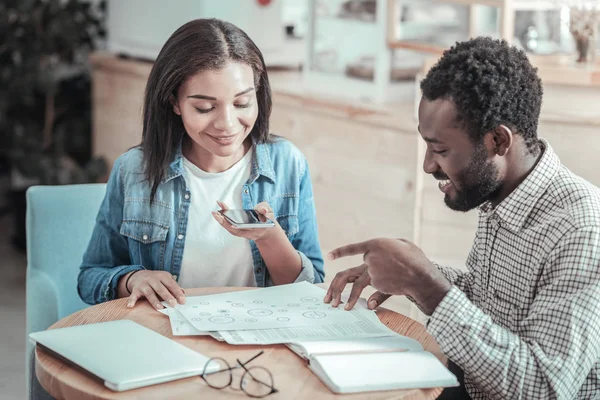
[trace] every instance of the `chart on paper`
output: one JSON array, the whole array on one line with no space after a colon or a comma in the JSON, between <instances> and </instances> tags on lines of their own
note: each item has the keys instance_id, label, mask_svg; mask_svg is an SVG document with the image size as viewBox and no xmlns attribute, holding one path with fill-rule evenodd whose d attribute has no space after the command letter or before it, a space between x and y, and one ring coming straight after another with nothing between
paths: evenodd
<instances>
[{"instance_id":1,"label":"chart on paper","mask_svg":"<svg viewBox=\"0 0 600 400\"><path fill-rule=\"evenodd\" d=\"M313 327L336 324L344 324L356 322L358 318L352 313L346 312L341 308L332 307L328 304L323 303L324 290L305 282L270 288L205 296L192 297L188 298L185 305L177 305L176 308L193 327L200 331L220 331L281 328L306 326Z\"/></svg>"},{"instance_id":2,"label":"chart on paper","mask_svg":"<svg viewBox=\"0 0 600 400\"><path fill-rule=\"evenodd\" d=\"M354 310L344 313L352 314L356 317L356 321L347 323L316 326L309 326L267 329L228 331L220 332L222 339L231 344L268 344L287 343L301 341L307 341L362 338L392 336L397 334L386 326L380 322L374 311L365 309L360 306L356 306Z\"/></svg>"}]
</instances>

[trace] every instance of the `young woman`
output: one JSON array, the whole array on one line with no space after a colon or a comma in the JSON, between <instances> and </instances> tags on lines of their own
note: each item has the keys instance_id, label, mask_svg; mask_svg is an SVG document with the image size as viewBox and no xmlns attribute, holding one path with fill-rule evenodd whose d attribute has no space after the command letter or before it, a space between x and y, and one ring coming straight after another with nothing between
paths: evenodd
<instances>
[{"instance_id":1,"label":"young woman","mask_svg":"<svg viewBox=\"0 0 600 400\"><path fill-rule=\"evenodd\" d=\"M116 159L87 251L84 255L78 280L79 294L86 303L94 304L121 297L129 297L128 307L133 307L138 299L145 298L158 310L163 300L173 305L185 302L184 288L216 286L269 286L299 281L322 282L324 277L323 260L319 244L311 180L306 161L301 152L287 140L269 134L269 120L271 109L271 91L262 54L249 37L233 24L214 19L198 19L182 25L167 41L156 59L148 80L144 102L142 143ZM276 221L275 228L235 229L216 210L227 209L254 209L265 217Z\"/></svg>"}]
</instances>

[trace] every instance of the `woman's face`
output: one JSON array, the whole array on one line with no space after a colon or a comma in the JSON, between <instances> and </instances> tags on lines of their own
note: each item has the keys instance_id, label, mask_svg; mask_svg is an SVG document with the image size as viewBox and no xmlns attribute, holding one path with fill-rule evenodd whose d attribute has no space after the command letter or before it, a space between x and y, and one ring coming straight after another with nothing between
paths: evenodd
<instances>
[{"instance_id":1,"label":"woman's face","mask_svg":"<svg viewBox=\"0 0 600 400\"><path fill-rule=\"evenodd\" d=\"M245 152L243 144L250 133L257 119L258 110L253 71L249 65L236 62L228 62L222 69L202 71L192 76L182 84L177 94L177 98L173 106L174 112L181 116L185 129L193 144L192 153L207 161L216 157L229 158L241 158Z\"/></svg>"}]
</instances>

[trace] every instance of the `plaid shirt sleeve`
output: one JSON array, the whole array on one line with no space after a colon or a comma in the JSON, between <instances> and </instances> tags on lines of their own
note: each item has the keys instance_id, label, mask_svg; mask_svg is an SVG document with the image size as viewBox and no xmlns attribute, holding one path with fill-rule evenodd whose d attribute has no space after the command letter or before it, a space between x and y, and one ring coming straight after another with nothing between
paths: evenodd
<instances>
[{"instance_id":1,"label":"plaid shirt sleeve","mask_svg":"<svg viewBox=\"0 0 600 400\"><path fill-rule=\"evenodd\" d=\"M470 295L471 291L471 287L473 275L469 272L456 269L451 267L439 265L434 263L436 266L451 283L463 292L468 296Z\"/></svg>"},{"instance_id":2,"label":"plaid shirt sleeve","mask_svg":"<svg viewBox=\"0 0 600 400\"><path fill-rule=\"evenodd\" d=\"M471 272L459 270L448 266L445 266L434 263L434 264L452 284L459 288L463 292L469 297L471 296L474 276ZM476 257L474 247L469 253L467 261L467 265L474 265Z\"/></svg>"},{"instance_id":3,"label":"plaid shirt sleeve","mask_svg":"<svg viewBox=\"0 0 600 400\"><path fill-rule=\"evenodd\" d=\"M586 378L600 357L600 228L594 226L581 228L564 236L549 254L538 282L538 292L526 318L519 322L519 335L497 324L479 308L455 285L435 310L428 323L428 330L435 338L446 355L464 370L465 374L487 397L507 399L575 399Z\"/></svg>"}]
</instances>

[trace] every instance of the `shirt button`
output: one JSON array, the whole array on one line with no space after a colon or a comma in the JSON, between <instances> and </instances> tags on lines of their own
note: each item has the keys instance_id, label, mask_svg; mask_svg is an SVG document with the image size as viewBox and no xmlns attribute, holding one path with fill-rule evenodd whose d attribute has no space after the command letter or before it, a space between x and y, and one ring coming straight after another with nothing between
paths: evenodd
<instances>
[{"instance_id":1,"label":"shirt button","mask_svg":"<svg viewBox=\"0 0 600 400\"><path fill-rule=\"evenodd\" d=\"M143 235L142 238L144 241L148 240L148 235Z\"/></svg>"},{"instance_id":2,"label":"shirt button","mask_svg":"<svg viewBox=\"0 0 600 400\"><path fill-rule=\"evenodd\" d=\"M184 197L187 201L190 197L189 194L185 194Z\"/></svg>"},{"instance_id":3,"label":"shirt button","mask_svg":"<svg viewBox=\"0 0 600 400\"><path fill-rule=\"evenodd\" d=\"M248 188L244 189L244 193L247 194L248 194L248 189L246 189Z\"/></svg>"},{"instance_id":4,"label":"shirt button","mask_svg":"<svg viewBox=\"0 0 600 400\"><path fill-rule=\"evenodd\" d=\"M178 276L174 274L173 273L172 278L175 280L177 280Z\"/></svg>"},{"instance_id":5,"label":"shirt button","mask_svg":"<svg viewBox=\"0 0 600 400\"><path fill-rule=\"evenodd\" d=\"M262 269L260 268L261 267L257 268L256 272L259 273L261 273Z\"/></svg>"},{"instance_id":6,"label":"shirt button","mask_svg":"<svg viewBox=\"0 0 600 400\"><path fill-rule=\"evenodd\" d=\"M184 237L184 235L180 234L176 237L180 240L182 240Z\"/></svg>"}]
</instances>

